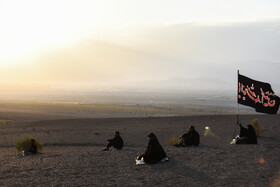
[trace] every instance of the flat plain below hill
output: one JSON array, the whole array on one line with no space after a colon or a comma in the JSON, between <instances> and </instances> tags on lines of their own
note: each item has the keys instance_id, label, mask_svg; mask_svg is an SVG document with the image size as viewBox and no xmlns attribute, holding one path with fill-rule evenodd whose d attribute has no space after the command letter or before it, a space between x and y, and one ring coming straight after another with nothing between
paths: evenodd
<instances>
[{"instance_id":1,"label":"flat plain below hill","mask_svg":"<svg viewBox=\"0 0 280 187\"><path fill-rule=\"evenodd\" d=\"M276 187L280 186L280 115L239 115L244 126L257 118L260 126L266 129L265 133L258 139L258 145L229 145L236 127L236 115L226 114L205 113L197 115L171 116L148 116L133 117L117 115L114 117L81 115L60 115L48 112L37 112L26 110L19 111L2 109L0 113L0 120L12 120L12 123L0 125L0 173L0 186L240 186L269 186ZM171 161L150 165L135 166L135 157L145 151L148 140L146 136L149 132L154 132L167 153ZM15 142L29 134L44 144L44 149L42 153L34 156L24 156L18 155L15 149ZM189 125L194 125L201 138L201 146L192 148L178 148L168 145L169 140L184 134ZM113 137L116 130L120 131L125 143L123 150L115 151L102 151L108 138ZM212 133L204 137L205 126L210 127ZM235 135L240 131L237 127Z\"/></svg>"}]
</instances>

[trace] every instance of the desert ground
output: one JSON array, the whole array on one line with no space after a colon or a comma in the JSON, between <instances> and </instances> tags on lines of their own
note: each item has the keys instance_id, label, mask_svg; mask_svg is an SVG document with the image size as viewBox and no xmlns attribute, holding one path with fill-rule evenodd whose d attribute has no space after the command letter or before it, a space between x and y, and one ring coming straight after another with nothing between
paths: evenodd
<instances>
[{"instance_id":1,"label":"desert ground","mask_svg":"<svg viewBox=\"0 0 280 187\"><path fill-rule=\"evenodd\" d=\"M124 106L103 104L77 106L72 104L35 103L19 103L1 102L0 117L0 161L1 167L0 186L201 186L267 186L276 187L280 186L280 115L266 115L249 112L240 114L239 118L244 125L248 124L254 119L258 119L260 126L266 129L263 135L258 138L258 145L230 145L233 135L238 135L239 129L236 125L237 114L209 107L205 109L192 107L188 108L181 108L145 106ZM154 132L168 155L170 161L149 165L135 165L135 157L144 152L148 141L146 134ZM22 156L15 151L15 142L26 136L31 136L43 143L44 147L42 153L32 156ZM197 147L179 148L170 145L170 140L185 133L189 125L193 125L200 134L201 145ZM101 151L107 143L106 139L113 137L116 130L120 131L125 144L123 150L113 151ZM211 133L204 136L206 126L211 128Z\"/></svg>"}]
</instances>

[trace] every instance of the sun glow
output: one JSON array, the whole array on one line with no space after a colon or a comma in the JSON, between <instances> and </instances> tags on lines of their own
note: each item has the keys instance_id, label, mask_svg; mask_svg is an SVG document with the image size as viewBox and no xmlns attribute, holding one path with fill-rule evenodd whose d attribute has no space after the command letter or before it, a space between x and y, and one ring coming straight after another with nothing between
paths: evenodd
<instances>
[{"instance_id":1,"label":"sun glow","mask_svg":"<svg viewBox=\"0 0 280 187\"><path fill-rule=\"evenodd\" d=\"M81 1L75 0L61 0L57 1L53 0L46 1L30 0L9 0L11 1L0 0L0 66L4 66L23 64L22 60L28 60L29 57L33 57L41 54L54 48L67 47L85 38L93 38L102 36L106 30L109 36L113 36L118 29L129 30L123 28L133 28L137 30L139 26L145 26L183 23L188 22L210 23L229 22L244 20L251 20L254 18L264 18L259 12L266 12L265 16L272 17L279 17L277 6L273 6L268 3L266 7L261 4L250 2L245 5L241 0L228 3L219 0L207 1L201 0L179 1L175 3L171 1L156 0L151 2L147 0L137 1L122 0L118 1L110 0L105 1L85 0ZM252 7L254 4L254 9L250 10L250 14L248 14L248 7ZM204 6L199 6L203 3Z\"/></svg>"},{"instance_id":2,"label":"sun glow","mask_svg":"<svg viewBox=\"0 0 280 187\"><path fill-rule=\"evenodd\" d=\"M88 25L90 16L87 15L88 10L84 12L79 9L74 2L64 1L34 1L30 0L28 1L0 1L0 21L1 25L0 34L0 49L1 53L0 58L0 67L14 65L24 64L24 61L28 60L33 57L54 48L67 47L88 34L92 32L95 28L96 24ZM95 19L91 17L91 20L94 24L96 17Z\"/></svg>"}]
</instances>

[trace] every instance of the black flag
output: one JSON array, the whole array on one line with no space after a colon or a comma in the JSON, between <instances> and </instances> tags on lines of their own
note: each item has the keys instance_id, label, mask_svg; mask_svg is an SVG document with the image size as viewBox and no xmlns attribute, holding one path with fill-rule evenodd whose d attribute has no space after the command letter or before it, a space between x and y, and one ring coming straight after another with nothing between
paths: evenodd
<instances>
[{"instance_id":1,"label":"black flag","mask_svg":"<svg viewBox=\"0 0 280 187\"><path fill-rule=\"evenodd\" d=\"M270 84L254 80L242 75L238 74L238 103L255 108L256 112L266 113L271 114L276 114L279 108L279 104L280 100L278 96L277 97L271 88Z\"/></svg>"}]
</instances>

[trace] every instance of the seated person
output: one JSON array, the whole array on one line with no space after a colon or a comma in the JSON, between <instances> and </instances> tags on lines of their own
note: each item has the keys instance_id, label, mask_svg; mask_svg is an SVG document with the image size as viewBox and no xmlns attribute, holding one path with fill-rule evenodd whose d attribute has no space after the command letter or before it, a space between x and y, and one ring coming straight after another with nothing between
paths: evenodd
<instances>
[{"instance_id":1,"label":"seated person","mask_svg":"<svg viewBox=\"0 0 280 187\"><path fill-rule=\"evenodd\" d=\"M237 139L236 144L257 144L257 138L256 133L252 125L248 124L247 127L248 128L244 128L241 123L239 119L238 124L240 127L240 134L238 138Z\"/></svg>"},{"instance_id":2,"label":"seated person","mask_svg":"<svg viewBox=\"0 0 280 187\"><path fill-rule=\"evenodd\" d=\"M29 147L28 151L23 151L23 156L33 154L37 154L37 144L36 146L35 141L36 140L32 139L30 141L30 149Z\"/></svg>"},{"instance_id":3,"label":"seated person","mask_svg":"<svg viewBox=\"0 0 280 187\"><path fill-rule=\"evenodd\" d=\"M114 138L106 140L109 142L103 150L104 151L110 150L109 149L112 145L116 151L117 150L124 148L123 147L123 140L120 135L119 131L116 131L115 134Z\"/></svg>"},{"instance_id":4,"label":"seated person","mask_svg":"<svg viewBox=\"0 0 280 187\"><path fill-rule=\"evenodd\" d=\"M180 141L179 143L174 145L174 146L179 147L197 146L198 146L200 142L200 138L199 134L194 128L194 126L189 126L188 131L188 132L184 134L180 137Z\"/></svg>"},{"instance_id":5,"label":"seated person","mask_svg":"<svg viewBox=\"0 0 280 187\"><path fill-rule=\"evenodd\" d=\"M33 139L31 139L31 149L30 147L29 152L31 152L33 154L37 154L37 145L35 144L35 140Z\"/></svg>"},{"instance_id":6,"label":"seated person","mask_svg":"<svg viewBox=\"0 0 280 187\"><path fill-rule=\"evenodd\" d=\"M164 150L160 144L157 138L154 133L149 133L151 134L147 135L149 138L149 140L148 145L144 154L139 155L136 159L136 160L140 160L143 159L146 164L151 164L156 163L160 161L168 161L167 155L166 154Z\"/></svg>"}]
</instances>

